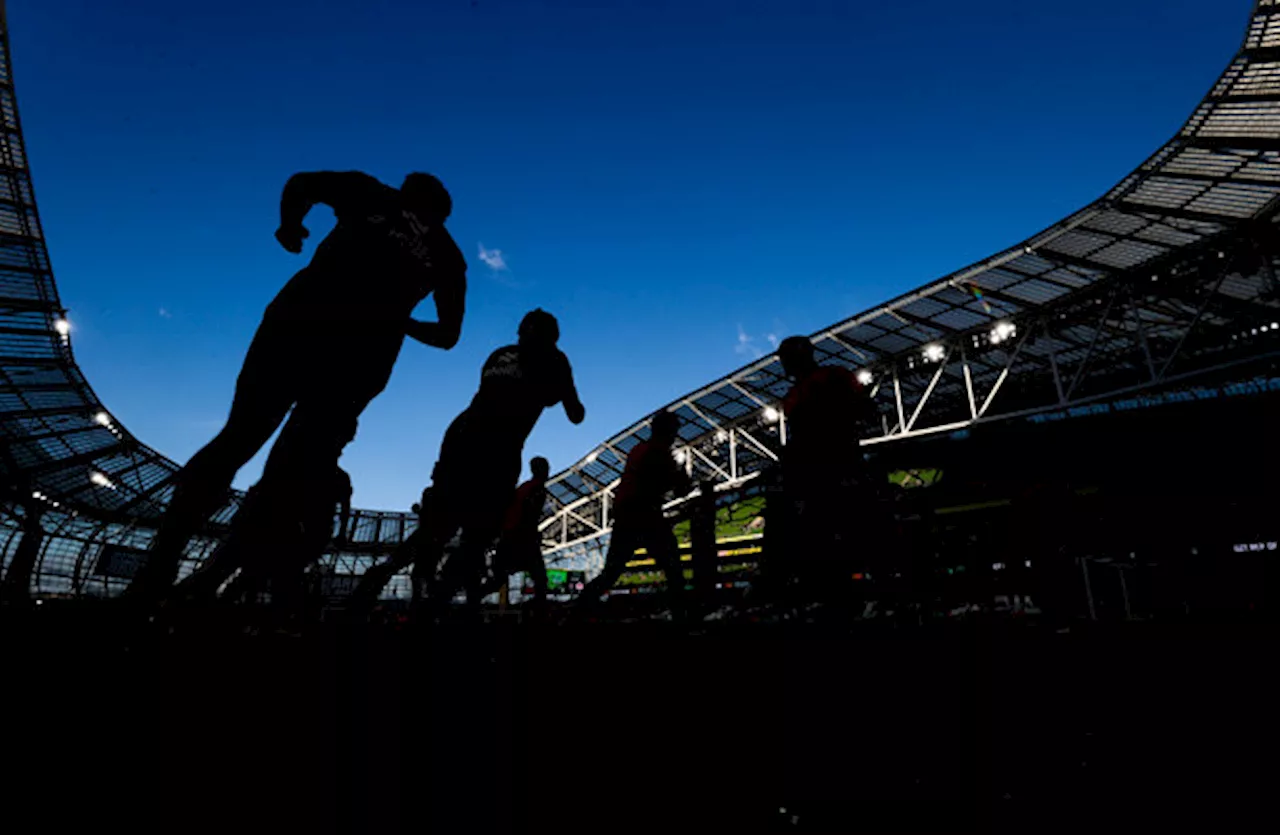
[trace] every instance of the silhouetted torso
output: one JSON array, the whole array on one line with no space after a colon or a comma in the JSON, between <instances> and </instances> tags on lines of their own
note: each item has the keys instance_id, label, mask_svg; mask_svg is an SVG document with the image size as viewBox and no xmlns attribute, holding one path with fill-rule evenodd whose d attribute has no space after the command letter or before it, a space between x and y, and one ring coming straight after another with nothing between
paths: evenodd
<instances>
[{"instance_id":1,"label":"silhouetted torso","mask_svg":"<svg viewBox=\"0 0 1280 835\"><path fill-rule=\"evenodd\" d=\"M520 485L504 520L503 529L505 535L515 535L536 533L545 503L547 494L545 482L532 479Z\"/></svg>"},{"instance_id":2,"label":"silhouetted torso","mask_svg":"<svg viewBox=\"0 0 1280 835\"><path fill-rule=\"evenodd\" d=\"M631 450L615 496L616 511L621 514L660 513L665 495L680 483L680 474L669 447L645 440Z\"/></svg>"},{"instance_id":3,"label":"silhouetted torso","mask_svg":"<svg viewBox=\"0 0 1280 835\"><path fill-rule=\"evenodd\" d=\"M790 466L800 468L808 475L851 468L862 470L862 460L857 440L861 432L861 425L870 415L872 407L864 388L849 370L838 366L819 366L796 382L785 397L783 405L788 421L788 439L786 454Z\"/></svg>"},{"instance_id":4,"label":"silhouetted torso","mask_svg":"<svg viewBox=\"0 0 1280 835\"><path fill-rule=\"evenodd\" d=\"M498 438L521 448L537 422L543 410L562 402L573 390L572 370L567 357L556 348L538 352L516 344L495 350L485 362L482 372L480 388L466 411L468 417L496 434Z\"/></svg>"},{"instance_id":5,"label":"silhouetted torso","mask_svg":"<svg viewBox=\"0 0 1280 835\"><path fill-rule=\"evenodd\" d=\"M435 288L440 271L465 273L465 260L443 223L424 224L403 208L400 191L360 172L328 172L327 199L333 203L337 224L317 248L309 266L293 276L266 311L269 318L316 320L403 320Z\"/></svg>"}]
</instances>

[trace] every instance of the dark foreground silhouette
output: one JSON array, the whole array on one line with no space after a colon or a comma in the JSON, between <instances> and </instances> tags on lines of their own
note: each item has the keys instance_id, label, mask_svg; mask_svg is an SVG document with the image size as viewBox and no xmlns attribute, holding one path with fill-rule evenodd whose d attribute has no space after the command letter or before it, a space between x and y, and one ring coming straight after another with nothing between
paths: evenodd
<instances>
[{"instance_id":1,"label":"dark foreground silhouette","mask_svg":"<svg viewBox=\"0 0 1280 835\"><path fill-rule=\"evenodd\" d=\"M175 578L182 549L211 513L224 502L235 474L262 446L292 411L292 417L274 447L264 470L262 492L290 493L295 485L330 476L343 446L334 439L346 437L365 407L387 384L406 334L430 346L447 350L458 341L464 312L466 262L444 226L452 207L448 191L431 175L411 174L397 190L359 172L314 172L294 175L283 189L277 238L284 249L298 254L308 233L302 222L312 205L323 203L332 207L338 220L334 229L318 247L310 264L291 279L268 308L244 359L226 426L176 475L174 493L146 562L127 591L132 598L153 599L164 594ZM434 294L439 322L419 322L411 318L412 310L430 294Z\"/></svg>"},{"instance_id":2,"label":"dark foreground silhouette","mask_svg":"<svg viewBox=\"0 0 1280 835\"><path fill-rule=\"evenodd\" d=\"M350 600L353 611L372 606L390 576L412 563L416 601L429 595L435 610L447 606L457 589L466 586L469 604L475 607L483 593L484 555L501 532L503 518L510 507L522 463L523 445L545 409L562 403L567 418L576 425L584 420L585 410L579 398L568 358L558 349L559 327L555 317L539 309L526 314L519 327L518 343L495 350L483 365L479 390L468 407L448 426L433 473L430 499L423 508L421 526L389 560L367 572ZM459 547L435 576L447 542L458 535Z\"/></svg>"}]
</instances>

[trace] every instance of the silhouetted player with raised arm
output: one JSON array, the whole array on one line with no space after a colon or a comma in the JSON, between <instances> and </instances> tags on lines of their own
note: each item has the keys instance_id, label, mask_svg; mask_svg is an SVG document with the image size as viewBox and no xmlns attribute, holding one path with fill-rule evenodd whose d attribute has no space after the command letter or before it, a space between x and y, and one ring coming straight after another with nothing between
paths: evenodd
<instances>
[{"instance_id":1,"label":"silhouetted player with raised arm","mask_svg":"<svg viewBox=\"0 0 1280 835\"><path fill-rule=\"evenodd\" d=\"M481 592L482 597L499 590L508 583L510 575L517 572L525 572L534 586L534 607L537 612L545 612L547 587L546 567L542 557L542 541L538 525L541 519L547 496L546 484L550 473L550 462L541 456L530 460L531 479L519 486L503 520L502 529L495 556L493 578Z\"/></svg>"},{"instance_id":2,"label":"silhouetted player with raised arm","mask_svg":"<svg viewBox=\"0 0 1280 835\"><path fill-rule=\"evenodd\" d=\"M693 486L688 476L674 461L672 447L679 431L679 418L674 413L663 410L652 417L650 438L636 445L629 454L614 500L614 525L603 571L587 585L574 605L578 608L594 606L613 586L638 548L644 547L665 575L674 618L684 615L684 578L679 559L678 545L670 522L663 515L662 506L667 493L688 494Z\"/></svg>"},{"instance_id":3,"label":"silhouetted player with raised arm","mask_svg":"<svg viewBox=\"0 0 1280 835\"><path fill-rule=\"evenodd\" d=\"M863 558L880 546L876 492L858 442L861 427L874 416L874 405L853 373L844 367L818 365L810 339L796 335L783 340L777 352L785 374L795 381L782 402L788 422L788 437L782 460L784 490L791 508L797 509L787 559L809 597L835 600L848 590L854 569L849 560L857 549L850 536L857 534L865 545Z\"/></svg>"},{"instance_id":4,"label":"silhouetted player with raised arm","mask_svg":"<svg viewBox=\"0 0 1280 835\"><path fill-rule=\"evenodd\" d=\"M382 564L352 596L352 609L370 604L392 573L413 560L416 599L432 579L446 543L461 529L461 546L445 566L439 583L432 584L432 598L437 607L446 605L460 585L468 584L468 604L478 604L484 553L498 535L521 470L524 443L545 409L561 403L570 422L581 424L586 412L579 398L568 358L558 349L559 327L555 317L539 308L526 315L519 325L518 343L494 350L483 366L480 388L469 406L448 426L432 476L431 500L420 528L414 534L412 547L400 549L393 558L397 561Z\"/></svg>"},{"instance_id":5,"label":"silhouetted player with raised arm","mask_svg":"<svg viewBox=\"0 0 1280 835\"><path fill-rule=\"evenodd\" d=\"M237 471L261 448L293 408L295 417L275 445L263 481L284 470L290 479L324 478L337 462L332 450L311 454L322 439L341 433L386 386L406 334L427 345L447 350L459 340L464 311L466 262L443 224L453 208L449 193L434 176L411 173L397 190L361 172L313 172L293 175L283 190L277 239L288 252L299 253L309 232L301 223L314 204L323 203L334 209L337 225L317 248L311 263L292 278L269 305L245 357L226 426L176 475L175 490L146 564L128 590L131 596L156 597L172 583L184 545L223 500ZM437 322L421 322L411 318L415 305L434 292Z\"/></svg>"}]
</instances>

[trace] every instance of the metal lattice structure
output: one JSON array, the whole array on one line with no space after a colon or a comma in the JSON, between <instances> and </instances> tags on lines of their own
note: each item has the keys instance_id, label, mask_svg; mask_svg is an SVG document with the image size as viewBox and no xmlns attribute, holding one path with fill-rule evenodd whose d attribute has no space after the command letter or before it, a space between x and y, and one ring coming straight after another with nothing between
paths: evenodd
<instances>
[{"instance_id":1,"label":"metal lattice structure","mask_svg":"<svg viewBox=\"0 0 1280 835\"><path fill-rule=\"evenodd\" d=\"M872 391L881 419L881 433L862 442L875 445L1045 410L1075 407L1230 369L1280 349L1280 298L1277 294L1275 213L1280 204L1280 0L1258 0L1242 48L1180 131L1137 169L1092 204L1019 244L811 336L820 362L853 368ZM729 487L741 484L777 458L788 432L778 403L789 387L775 356L762 359L666 406L683 420L676 455L692 475ZM542 524L551 559L590 569L598 566L611 529L610 500L629 451L648 434L645 420L610 438L548 485L557 509Z\"/></svg>"},{"instance_id":2,"label":"metal lattice structure","mask_svg":"<svg viewBox=\"0 0 1280 835\"><path fill-rule=\"evenodd\" d=\"M1273 217L1280 197L1280 0L1257 0L1242 48L1178 134L1101 199L1014 247L812 336L821 361L853 367L870 381L882 418L882 434L863 443L878 444L1043 410L1075 406L1236 367L1280 348ZM0 554L7 565L22 538L22 519L37 513L44 535L33 584L43 594L108 594L122 582L94 571L105 545L145 548L171 494L176 464L134 438L96 397L73 360L73 329L57 293L32 190L10 66L7 21L0 1L0 433L0 471L7 491L0 509ZM776 405L788 387L774 358L761 359L669 405L683 419L678 454L691 473L730 487L743 484L778 456L788 429ZM628 452L648 433L643 420L605 441L548 485L555 509L542 524L552 560L593 568L611 529L610 499ZM355 510L351 547L326 559L340 573L357 572L412 532L417 519L409 514ZM224 535L243 497L236 493L188 549L185 571L204 558Z\"/></svg>"}]
</instances>

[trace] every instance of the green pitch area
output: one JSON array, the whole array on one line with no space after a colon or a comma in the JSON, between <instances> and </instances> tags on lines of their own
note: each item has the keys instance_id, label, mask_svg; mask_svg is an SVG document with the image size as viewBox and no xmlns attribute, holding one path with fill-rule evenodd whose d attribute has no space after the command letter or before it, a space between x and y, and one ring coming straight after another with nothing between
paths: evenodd
<instances>
[{"instance_id":1,"label":"green pitch area","mask_svg":"<svg viewBox=\"0 0 1280 835\"><path fill-rule=\"evenodd\" d=\"M753 496L718 509L716 515L716 539L720 540L760 533L763 529L763 515L765 504L765 496ZM686 519L675 525L674 532L679 543L683 546L690 544L690 521Z\"/></svg>"},{"instance_id":2,"label":"green pitch area","mask_svg":"<svg viewBox=\"0 0 1280 835\"><path fill-rule=\"evenodd\" d=\"M891 483L908 489L916 487L929 486L939 481L942 476L942 471L937 469L915 469L904 471L897 471L889 474L888 479Z\"/></svg>"}]
</instances>

